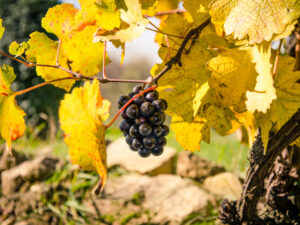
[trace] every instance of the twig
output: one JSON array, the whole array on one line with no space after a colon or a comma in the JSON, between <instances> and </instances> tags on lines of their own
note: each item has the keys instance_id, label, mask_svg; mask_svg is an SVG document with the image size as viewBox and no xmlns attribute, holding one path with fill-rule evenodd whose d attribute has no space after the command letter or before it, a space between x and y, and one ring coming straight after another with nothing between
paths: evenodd
<instances>
[{"instance_id":1,"label":"twig","mask_svg":"<svg viewBox=\"0 0 300 225\"><path fill-rule=\"evenodd\" d=\"M28 67L33 67L31 65L23 61L16 58L5 53L1 51L0 50L0 54L6 57L16 61L23 64Z\"/></svg>"},{"instance_id":2,"label":"twig","mask_svg":"<svg viewBox=\"0 0 300 225\"><path fill-rule=\"evenodd\" d=\"M273 75L273 79L275 78L277 70L279 58L281 48L283 43L283 39L281 39L279 45L278 50L277 48L276 56L274 64Z\"/></svg>"},{"instance_id":3,"label":"twig","mask_svg":"<svg viewBox=\"0 0 300 225\"><path fill-rule=\"evenodd\" d=\"M202 23L202 24L195 28L189 31L188 33L181 44L175 56L170 59L166 64L166 66L153 78L154 83L157 83L160 78L169 70L171 69L173 64L177 64L180 66L182 66L181 60L181 56L186 46L190 39L194 39L198 38L199 35L202 30L210 23L211 19L212 18L209 18Z\"/></svg>"},{"instance_id":4,"label":"twig","mask_svg":"<svg viewBox=\"0 0 300 225\"><path fill-rule=\"evenodd\" d=\"M173 37L181 39L184 39L184 37L179 36L167 33L164 32L159 29L160 30L156 30L151 28L146 27L146 29L154 32L159 33Z\"/></svg>"},{"instance_id":5,"label":"twig","mask_svg":"<svg viewBox=\"0 0 300 225\"><path fill-rule=\"evenodd\" d=\"M103 79L108 79L107 75L106 74L105 66L106 60L105 61L106 55L106 53L107 41L104 41L103 57L103 72L102 70Z\"/></svg>"},{"instance_id":6,"label":"twig","mask_svg":"<svg viewBox=\"0 0 300 225\"><path fill-rule=\"evenodd\" d=\"M131 98L119 111L114 117L111 121L110 123L105 126L107 128L111 126L122 112L123 111L127 108L127 106L131 103L137 98L141 95L157 88L157 86L153 86L147 89L142 91L136 95Z\"/></svg>"}]
</instances>

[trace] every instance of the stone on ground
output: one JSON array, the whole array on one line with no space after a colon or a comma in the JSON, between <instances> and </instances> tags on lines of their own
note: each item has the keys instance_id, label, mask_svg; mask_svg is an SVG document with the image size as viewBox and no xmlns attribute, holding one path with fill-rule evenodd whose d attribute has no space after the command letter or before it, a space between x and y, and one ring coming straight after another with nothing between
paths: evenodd
<instances>
[{"instance_id":1,"label":"stone on ground","mask_svg":"<svg viewBox=\"0 0 300 225\"><path fill-rule=\"evenodd\" d=\"M191 152L186 151L184 152L180 152L178 156L177 165L177 174L184 177L187 177L195 179L200 180L207 177L212 176L225 171L226 170L222 167L212 162L202 158Z\"/></svg>"},{"instance_id":2,"label":"stone on ground","mask_svg":"<svg viewBox=\"0 0 300 225\"><path fill-rule=\"evenodd\" d=\"M108 167L118 165L126 169L126 170L136 172L142 174L147 174L153 176L159 174L168 174L173 173L174 163L174 157L177 151L172 148L166 146L162 155L158 156L152 156L152 155L147 158L143 158L139 156L137 152L133 152L128 146L124 138L121 138L111 143L107 147L107 161Z\"/></svg>"},{"instance_id":3,"label":"stone on ground","mask_svg":"<svg viewBox=\"0 0 300 225\"><path fill-rule=\"evenodd\" d=\"M233 173L228 172L224 172L216 175L215 176L206 178L204 182L204 186L203 187L218 198L221 199L226 198L230 200L235 200L239 199L240 196L242 191L242 185L238 177L238 176Z\"/></svg>"}]
</instances>

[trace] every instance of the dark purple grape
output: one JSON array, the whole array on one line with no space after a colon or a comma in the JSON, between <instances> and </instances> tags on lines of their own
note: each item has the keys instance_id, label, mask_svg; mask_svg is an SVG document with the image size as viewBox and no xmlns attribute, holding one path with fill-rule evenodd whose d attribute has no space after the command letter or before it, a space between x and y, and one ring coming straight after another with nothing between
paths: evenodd
<instances>
[{"instance_id":1,"label":"dark purple grape","mask_svg":"<svg viewBox=\"0 0 300 225\"><path fill-rule=\"evenodd\" d=\"M131 126L131 122L130 124L127 120L122 120L119 126L119 129L124 133L128 133Z\"/></svg>"},{"instance_id":2,"label":"dark purple grape","mask_svg":"<svg viewBox=\"0 0 300 225\"><path fill-rule=\"evenodd\" d=\"M150 156L151 152L149 150L145 148L142 148L138 150L138 154L142 157L145 158L149 156Z\"/></svg>"},{"instance_id":3,"label":"dark purple grape","mask_svg":"<svg viewBox=\"0 0 300 225\"><path fill-rule=\"evenodd\" d=\"M133 151L137 151L137 149L136 149L131 145L129 145L129 148Z\"/></svg>"},{"instance_id":4,"label":"dark purple grape","mask_svg":"<svg viewBox=\"0 0 300 225\"><path fill-rule=\"evenodd\" d=\"M125 138L128 145L132 145L133 139L130 135L126 135L126 137Z\"/></svg>"},{"instance_id":5,"label":"dark purple grape","mask_svg":"<svg viewBox=\"0 0 300 225\"><path fill-rule=\"evenodd\" d=\"M131 119L133 119L138 118L139 114L139 109L137 105L133 104L129 106L126 108L126 115Z\"/></svg>"},{"instance_id":6,"label":"dark purple grape","mask_svg":"<svg viewBox=\"0 0 300 225\"><path fill-rule=\"evenodd\" d=\"M159 137L163 134L163 130L161 126L155 126L154 128L153 126L152 133L154 137Z\"/></svg>"},{"instance_id":7,"label":"dark purple grape","mask_svg":"<svg viewBox=\"0 0 300 225\"><path fill-rule=\"evenodd\" d=\"M150 91L152 92L147 93L145 98L146 100L151 102L158 99L159 95L157 91L153 90L155 91Z\"/></svg>"},{"instance_id":8,"label":"dark purple grape","mask_svg":"<svg viewBox=\"0 0 300 225\"><path fill-rule=\"evenodd\" d=\"M154 105L157 112L163 112L166 108L165 107L165 103L160 99L156 100L155 100L151 103Z\"/></svg>"},{"instance_id":9,"label":"dark purple grape","mask_svg":"<svg viewBox=\"0 0 300 225\"><path fill-rule=\"evenodd\" d=\"M138 86L133 87L132 92L138 94L136 93L141 93L139 92L143 89L141 85L136 85Z\"/></svg>"},{"instance_id":10,"label":"dark purple grape","mask_svg":"<svg viewBox=\"0 0 300 225\"><path fill-rule=\"evenodd\" d=\"M163 136L167 136L169 133L169 127L166 125L162 125L162 130Z\"/></svg>"},{"instance_id":11,"label":"dark purple grape","mask_svg":"<svg viewBox=\"0 0 300 225\"><path fill-rule=\"evenodd\" d=\"M132 92L127 95L131 98L130 99L137 94L133 92Z\"/></svg>"},{"instance_id":12,"label":"dark purple grape","mask_svg":"<svg viewBox=\"0 0 300 225\"><path fill-rule=\"evenodd\" d=\"M164 121L164 117L162 113L154 112L153 114L149 119L150 122L154 125L161 125Z\"/></svg>"},{"instance_id":13,"label":"dark purple grape","mask_svg":"<svg viewBox=\"0 0 300 225\"><path fill-rule=\"evenodd\" d=\"M165 107L165 111L168 107L168 104L166 100L164 99L159 99L164 103Z\"/></svg>"},{"instance_id":14,"label":"dark purple grape","mask_svg":"<svg viewBox=\"0 0 300 225\"><path fill-rule=\"evenodd\" d=\"M156 147L152 149L151 150L152 155L158 156L162 154L163 152L163 147Z\"/></svg>"},{"instance_id":15,"label":"dark purple grape","mask_svg":"<svg viewBox=\"0 0 300 225\"><path fill-rule=\"evenodd\" d=\"M151 104L153 103L148 102L144 102L140 107L140 111L143 116L148 117L152 115L155 109L154 105Z\"/></svg>"},{"instance_id":16,"label":"dark purple grape","mask_svg":"<svg viewBox=\"0 0 300 225\"><path fill-rule=\"evenodd\" d=\"M123 110L121 113L121 117L126 120L130 120L130 119L126 114L126 110Z\"/></svg>"},{"instance_id":17,"label":"dark purple grape","mask_svg":"<svg viewBox=\"0 0 300 225\"><path fill-rule=\"evenodd\" d=\"M141 105L144 101L145 100L143 95L140 95L140 96L133 100L133 104L134 103L138 105Z\"/></svg>"},{"instance_id":18,"label":"dark purple grape","mask_svg":"<svg viewBox=\"0 0 300 225\"><path fill-rule=\"evenodd\" d=\"M146 118L142 117L138 117L140 118L135 119L135 123L138 124L142 124L147 122Z\"/></svg>"},{"instance_id":19,"label":"dark purple grape","mask_svg":"<svg viewBox=\"0 0 300 225\"><path fill-rule=\"evenodd\" d=\"M155 138L153 137L144 137L143 140L144 147L148 149L151 149L155 147L157 142Z\"/></svg>"},{"instance_id":20,"label":"dark purple grape","mask_svg":"<svg viewBox=\"0 0 300 225\"><path fill-rule=\"evenodd\" d=\"M136 149L137 149L137 150L142 148L143 146L142 140L138 138L134 138L132 142L132 146Z\"/></svg>"},{"instance_id":21,"label":"dark purple grape","mask_svg":"<svg viewBox=\"0 0 300 225\"><path fill-rule=\"evenodd\" d=\"M145 123L139 126L139 133L143 136L147 136L151 134L152 130L152 128L150 124L149 123Z\"/></svg>"},{"instance_id":22,"label":"dark purple grape","mask_svg":"<svg viewBox=\"0 0 300 225\"><path fill-rule=\"evenodd\" d=\"M165 146L167 141L165 137L161 136L163 137L156 138L157 146L157 147L161 147Z\"/></svg>"},{"instance_id":23,"label":"dark purple grape","mask_svg":"<svg viewBox=\"0 0 300 225\"><path fill-rule=\"evenodd\" d=\"M139 137L140 136L139 131L139 125L135 124L131 126L129 130L129 135L132 137Z\"/></svg>"},{"instance_id":24,"label":"dark purple grape","mask_svg":"<svg viewBox=\"0 0 300 225\"><path fill-rule=\"evenodd\" d=\"M121 108L129 101L130 97L128 96L124 96L126 95L122 96L121 96L118 101L118 108L120 109Z\"/></svg>"}]
</instances>

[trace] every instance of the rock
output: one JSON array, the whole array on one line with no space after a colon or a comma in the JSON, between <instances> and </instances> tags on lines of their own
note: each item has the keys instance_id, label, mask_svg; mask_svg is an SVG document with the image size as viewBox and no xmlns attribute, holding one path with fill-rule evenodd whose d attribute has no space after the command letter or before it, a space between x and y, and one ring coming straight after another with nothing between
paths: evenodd
<instances>
[{"instance_id":1,"label":"rock","mask_svg":"<svg viewBox=\"0 0 300 225\"><path fill-rule=\"evenodd\" d=\"M184 177L187 177L199 180L201 180L207 177L215 175L222 172L226 172L224 168L212 162L202 158L191 152L186 151L184 152L180 152L178 156L177 165L177 174Z\"/></svg>"},{"instance_id":2,"label":"rock","mask_svg":"<svg viewBox=\"0 0 300 225\"><path fill-rule=\"evenodd\" d=\"M1 183L2 189L2 195L8 195L22 189L23 192L28 190L29 186L24 191L23 185L26 185L26 182L32 182L37 180L41 180L46 178L54 173L58 159L51 157L38 157L36 159L24 162L21 164L15 167L3 172L1 175L2 185Z\"/></svg>"},{"instance_id":3,"label":"rock","mask_svg":"<svg viewBox=\"0 0 300 225\"><path fill-rule=\"evenodd\" d=\"M133 152L128 146L124 137L115 141L108 145L107 150L107 155L108 153L107 159L108 167L118 165L124 168L129 171L137 172L141 174L147 174L153 176L159 174L169 174L173 173L174 163L174 158L177 151L172 148L166 146L163 154L157 157L152 155L147 158L143 158L138 155L137 152Z\"/></svg>"},{"instance_id":4,"label":"rock","mask_svg":"<svg viewBox=\"0 0 300 225\"><path fill-rule=\"evenodd\" d=\"M173 175L160 175L153 178L149 186L144 190L145 194L145 200L143 204L144 208L149 210L153 217L151 222L162 224L163 223L176 224L180 224L187 216L191 214L205 209L209 204L211 197L207 193L192 182L181 178L177 176Z\"/></svg>"},{"instance_id":5,"label":"rock","mask_svg":"<svg viewBox=\"0 0 300 225\"><path fill-rule=\"evenodd\" d=\"M111 215L115 220L115 224L121 224L125 219L130 217L130 222L125 224L148 224L152 223L165 224L179 224L189 215L200 210L204 210L208 206L211 199L211 196L201 189L190 180L186 180L178 176L172 175L160 175L155 177L151 177L143 175L133 174L129 174L121 177L113 178L109 179L107 183L102 197L94 197L90 199L84 204L95 213L98 211L100 215ZM134 218L133 220L130 216Z\"/></svg>"},{"instance_id":6,"label":"rock","mask_svg":"<svg viewBox=\"0 0 300 225\"><path fill-rule=\"evenodd\" d=\"M219 174L212 177L209 177L205 179L203 187L208 190L211 194L215 195L217 198L221 199L226 198L230 200L236 200L240 197L242 190L242 185L237 175L234 174L229 172L225 172Z\"/></svg>"},{"instance_id":7,"label":"rock","mask_svg":"<svg viewBox=\"0 0 300 225\"><path fill-rule=\"evenodd\" d=\"M9 169L16 166L25 161L29 159L28 158L24 153L20 152L19 152L12 150L12 154L10 154L10 152L5 150L2 155L0 161L0 173L5 170Z\"/></svg>"}]
</instances>

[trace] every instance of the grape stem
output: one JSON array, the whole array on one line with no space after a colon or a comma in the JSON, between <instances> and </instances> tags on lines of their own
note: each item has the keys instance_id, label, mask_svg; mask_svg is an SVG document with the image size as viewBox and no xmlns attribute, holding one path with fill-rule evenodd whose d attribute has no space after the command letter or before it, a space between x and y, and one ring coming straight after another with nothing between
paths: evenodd
<instances>
[{"instance_id":1,"label":"grape stem","mask_svg":"<svg viewBox=\"0 0 300 225\"><path fill-rule=\"evenodd\" d=\"M276 56L274 64L273 75L273 79L275 79L276 74L278 65L279 57L281 48L283 43L283 39L281 39L279 45L279 46L276 52Z\"/></svg>"},{"instance_id":2,"label":"grape stem","mask_svg":"<svg viewBox=\"0 0 300 225\"><path fill-rule=\"evenodd\" d=\"M112 125L121 113L126 109L129 104L130 104L137 98L145 93L146 93L157 88L157 86L153 86L149 88L142 91L136 95L131 98L119 111L114 117L109 124L108 124L104 127L108 128Z\"/></svg>"}]
</instances>

